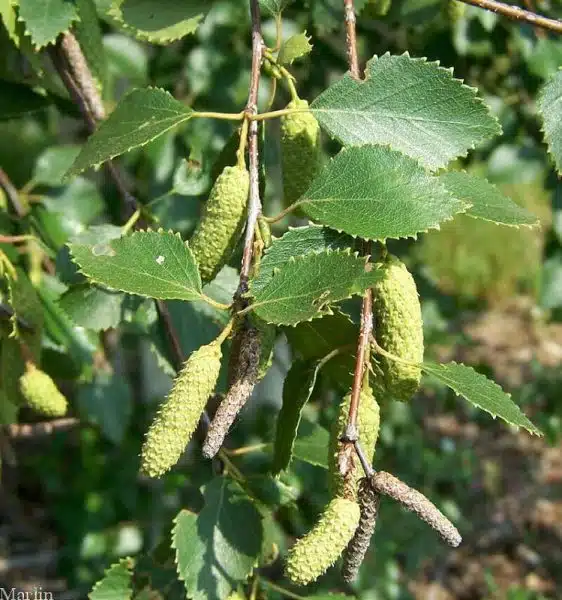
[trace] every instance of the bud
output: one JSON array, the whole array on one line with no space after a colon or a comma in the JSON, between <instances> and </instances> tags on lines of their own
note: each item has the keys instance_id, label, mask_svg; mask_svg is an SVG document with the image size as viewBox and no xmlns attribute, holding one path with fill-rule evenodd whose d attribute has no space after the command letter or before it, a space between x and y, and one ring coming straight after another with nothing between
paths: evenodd
<instances>
[{"instance_id":1,"label":"bud","mask_svg":"<svg viewBox=\"0 0 562 600\"><path fill-rule=\"evenodd\" d=\"M281 144L284 196L285 205L289 206L304 194L317 174L320 166L320 128L317 121L310 111L286 115L281 118ZM286 108L291 109L299 108L308 109L308 102L304 100L289 102Z\"/></svg>"},{"instance_id":2,"label":"bud","mask_svg":"<svg viewBox=\"0 0 562 600\"><path fill-rule=\"evenodd\" d=\"M337 496L355 499L357 492L357 483L362 475L362 469L359 463L354 461L354 466L352 470L347 476L343 476L340 471L339 458L342 444L339 440L345 432L347 426L351 396L350 392L340 404L338 416L333 425L331 431L328 462L330 478L330 488L333 496ZM361 391L357 422L359 433L359 440L367 459L372 460L378 436L380 421L380 413L378 404L369 385L364 384Z\"/></svg>"},{"instance_id":3,"label":"bud","mask_svg":"<svg viewBox=\"0 0 562 600\"><path fill-rule=\"evenodd\" d=\"M152 477L160 477L177 463L188 444L196 428L209 396L213 393L220 371L222 353L219 343L215 341L193 352L178 375L168 397L159 410L146 435L141 454L141 472Z\"/></svg>"},{"instance_id":4,"label":"bud","mask_svg":"<svg viewBox=\"0 0 562 600\"><path fill-rule=\"evenodd\" d=\"M383 267L384 277L373 286L374 312L374 330L377 341L382 348L397 357L417 363L423 362L423 327L420 304L416 285L412 276L402 262L395 257L390 257ZM397 400L408 401L418 389L422 371L419 366L406 365L377 354L376 359L378 368L384 381L385 392Z\"/></svg>"},{"instance_id":5,"label":"bud","mask_svg":"<svg viewBox=\"0 0 562 600\"><path fill-rule=\"evenodd\" d=\"M371 539L375 529L380 503L380 497L378 493L373 490L367 478L363 478L359 481L358 494L358 498L360 509L360 517L359 524L352 539L344 552L342 570L342 576L346 582L351 583L355 578L363 561L370 544Z\"/></svg>"},{"instance_id":6,"label":"bud","mask_svg":"<svg viewBox=\"0 0 562 600\"><path fill-rule=\"evenodd\" d=\"M189 242L189 246L198 264L203 283L210 282L228 261L240 237L243 228L249 190L249 174L247 170L238 166L226 166L215 182L204 208L202 216L194 233Z\"/></svg>"},{"instance_id":7,"label":"bud","mask_svg":"<svg viewBox=\"0 0 562 600\"><path fill-rule=\"evenodd\" d=\"M60 392L55 383L49 375L35 366L32 362L26 362L26 371L21 376L19 380L20 390L27 404L35 411L50 417L61 417L65 415L67 411L67 400L64 395Z\"/></svg>"},{"instance_id":8,"label":"bud","mask_svg":"<svg viewBox=\"0 0 562 600\"><path fill-rule=\"evenodd\" d=\"M237 415L251 395L256 384L259 367L261 344L259 331L253 327L249 328L242 326L236 333L233 343L233 355L231 352L230 385L229 390L218 408L209 426L205 442L202 451L206 458L214 457L222 445L227 434Z\"/></svg>"},{"instance_id":9,"label":"bud","mask_svg":"<svg viewBox=\"0 0 562 600\"><path fill-rule=\"evenodd\" d=\"M343 498L334 498L326 507L318 522L308 534L298 540L289 552L286 568L286 574L296 584L305 585L314 581L335 563L350 541L358 525L360 516L360 510L357 503Z\"/></svg>"}]
</instances>

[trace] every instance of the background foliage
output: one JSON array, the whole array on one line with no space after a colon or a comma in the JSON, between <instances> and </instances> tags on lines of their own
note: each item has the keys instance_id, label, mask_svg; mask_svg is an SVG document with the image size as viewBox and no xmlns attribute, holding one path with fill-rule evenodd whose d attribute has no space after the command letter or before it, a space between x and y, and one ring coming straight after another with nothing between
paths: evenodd
<instances>
[{"instance_id":1,"label":"background foliage","mask_svg":"<svg viewBox=\"0 0 562 600\"><path fill-rule=\"evenodd\" d=\"M261 566L268 598L284 597L273 586L285 586L279 554L312 525L327 499L325 456L327 433L351 365L337 358L324 373L302 415L291 470L276 481L268 475L271 447L232 457L239 469L252 474L247 483L253 495L273 512L262 519L236 483L224 483L195 447L166 479L154 481L138 476L140 443L157 406L170 388L173 362L151 301L89 285L71 260L67 241L74 257L93 244L115 249L121 222L119 195L102 171L79 171L100 161L99 148L81 149L88 132L44 53L37 53L73 23L103 94L108 113L133 88L151 86L169 91L174 97L152 91L150 110L134 113L148 142L119 157L119 165L138 196L149 205L160 226L190 236L214 178L231 157L235 123L190 118L190 109L235 112L246 103L250 68L250 22L246 3L226 0L204 3L166 1L155 5L141 0L49 3L20 0L17 20L10 2L1 2L0 55L0 165L18 190L26 211L25 222L43 244L0 245L9 258L25 268L38 294L44 327L42 365L66 393L80 426L32 439L3 436L1 505L5 516L0 580L5 588L42 586L65 598L83 598L110 565L114 565L90 598L123 598L135 559L134 597L185 597L169 551L172 519L174 540L190 532L197 545L178 557L178 567L192 598L211 580L222 598L221 579L205 571L210 531L227 539L245 539L236 528L239 517L256 523L230 575L248 571L258 550L252 546L262 528ZM562 305L562 191L554 170L560 146L559 117L549 99L559 96L562 40L471 7L458 22L450 22L439 0L394 0L387 16L375 15L370 3L357 1L360 57L408 52L454 69L454 76L475 87L498 119L504 132L458 161L469 174L481 175L541 219L543 228L519 231L463 216L413 241L389 242L390 249L403 257L415 275L422 298L428 360L461 360L496 378L546 435L543 441L512 431L461 401L432 377L410 405L391 403L384 409L376 462L431 497L460 528L466 544L455 552L442 546L431 531L390 502L384 504L373 547L354 590L343 587L337 571L330 571L306 596L324 599L328 591L367 599L438 598L557 598L562 594L560 540L560 486L562 417L559 399L562 332L558 323ZM283 329L276 342L273 365L228 438L230 449L272 443L284 379L294 357L309 364L326 355L317 340L328 339L327 349L350 339L349 323L338 313L319 321ZM340 0L292 2L283 13L284 39L307 32L313 50L291 64L302 97L311 101L347 70ZM203 291L199 282L166 293L167 303L185 355L216 337L226 316L200 300L203 292L218 302L228 302L238 282L235 268L227 268ZM278 122L269 122L262 150L266 166L265 205L267 215L282 209ZM441 167L440 146L426 148L413 135L408 141L426 167ZM274 46L277 0L262 0L265 39ZM1 196L0 228L4 235L18 232L7 197ZM2 386L14 378L9 339L3 336L1 358ZM180 126L151 141L150 129L161 118ZM100 357L98 332L104 332L112 369ZM561 18L559 5L542 1L535 8ZM303 222L299 217L275 225L275 236ZM287 65L298 52L303 39L283 49ZM138 145L124 135L112 156ZM137 98L134 92L118 110L131 115ZM221 515L201 508L221 496ZM265 104L272 84L264 77L259 100ZM336 154L338 145L324 136L325 156ZM357 319L359 304L351 299L345 309ZM275 107L282 108L290 98L280 89ZM41 271L42 256L55 268L50 274ZM30 422L38 417L23 410L19 421ZM351 267L336 255L343 276ZM22 303L33 295L16 289ZM372 135L383 125L374 115ZM543 134L551 143L554 159L548 154ZM359 234L386 237L384 230ZM70 166L78 177L63 179ZM12 414L2 414L3 423L13 423Z\"/></svg>"}]
</instances>

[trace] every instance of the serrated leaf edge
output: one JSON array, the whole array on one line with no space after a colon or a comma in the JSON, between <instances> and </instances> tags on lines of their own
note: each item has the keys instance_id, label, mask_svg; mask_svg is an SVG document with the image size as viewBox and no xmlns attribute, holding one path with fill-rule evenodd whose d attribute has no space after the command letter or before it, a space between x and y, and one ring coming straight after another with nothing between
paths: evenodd
<instances>
[{"instance_id":1,"label":"serrated leaf edge","mask_svg":"<svg viewBox=\"0 0 562 600\"><path fill-rule=\"evenodd\" d=\"M547 148L547 154L554 168L558 175L562 175L562 157L561 157L559 166L557 159L552 150L552 138L548 134L545 128L546 123L545 122L543 104L544 97L546 93L546 89L549 83L551 83L556 77L562 73L562 67L548 79L541 88L537 100L537 105L541 118L541 123L540 130L543 135L543 138Z\"/></svg>"}]
</instances>

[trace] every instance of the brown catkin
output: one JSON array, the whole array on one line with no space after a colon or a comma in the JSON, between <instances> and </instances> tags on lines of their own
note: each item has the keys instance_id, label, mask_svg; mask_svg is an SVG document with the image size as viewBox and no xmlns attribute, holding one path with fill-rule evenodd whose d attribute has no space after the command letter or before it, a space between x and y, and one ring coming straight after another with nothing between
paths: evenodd
<instances>
[{"instance_id":1,"label":"brown catkin","mask_svg":"<svg viewBox=\"0 0 562 600\"><path fill-rule=\"evenodd\" d=\"M375 529L380 503L380 495L374 491L368 479L363 477L359 482L358 491L358 500L360 508L360 518L358 526L353 537L345 551L343 557L342 573L343 579L350 584L355 578L363 561L370 544L371 539Z\"/></svg>"},{"instance_id":2,"label":"brown catkin","mask_svg":"<svg viewBox=\"0 0 562 600\"><path fill-rule=\"evenodd\" d=\"M188 444L201 416L209 397L213 392L219 375L222 355L220 344L216 341L193 352L178 375L168 397L159 410L147 433L141 452L141 472L152 477L160 477L177 463Z\"/></svg>"},{"instance_id":3,"label":"brown catkin","mask_svg":"<svg viewBox=\"0 0 562 600\"><path fill-rule=\"evenodd\" d=\"M215 456L221 447L228 432L236 417L251 395L256 384L257 380L260 362L261 346L260 332L254 327L248 328L242 327L237 331L233 345L233 350L240 349L233 358L236 362L231 364L232 371L230 379L231 383L228 392L219 406L209 426L202 451L205 458L211 458Z\"/></svg>"}]
</instances>

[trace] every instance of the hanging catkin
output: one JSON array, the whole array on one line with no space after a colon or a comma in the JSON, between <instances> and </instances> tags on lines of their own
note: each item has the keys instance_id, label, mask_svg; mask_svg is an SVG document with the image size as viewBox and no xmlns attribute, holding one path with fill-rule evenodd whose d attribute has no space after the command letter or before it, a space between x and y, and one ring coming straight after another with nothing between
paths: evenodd
<instances>
[{"instance_id":1,"label":"hanging catkin","mask_svg":"<svg viewBox=\"0 0 562 600\"><path fill-rule=\"evenodd\" d=\"M360 518L358 526L353 537L345 551L343 556L342 575L345 581L350 583L354 580L364 559L374 532L380 504L380 496L372 488L367 478L360 478L358 489L358 500L360 508Z\"/></svg>"},{"instance_id":2,"label":"hanging catkin","mask_svg":"<svg viewBox=\"0 0 562 600\"><path fill-rule=\"evenodd\" d=\"M35 366L33 363L28 361L26 364L26 369L19 379L20 390L26 402L32 409L41 414L51 417L61 417L65 415L67 410L67 400L64 395L60 392L55 383L49 375Z\"/></svg>"}]
</instances>

